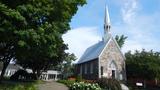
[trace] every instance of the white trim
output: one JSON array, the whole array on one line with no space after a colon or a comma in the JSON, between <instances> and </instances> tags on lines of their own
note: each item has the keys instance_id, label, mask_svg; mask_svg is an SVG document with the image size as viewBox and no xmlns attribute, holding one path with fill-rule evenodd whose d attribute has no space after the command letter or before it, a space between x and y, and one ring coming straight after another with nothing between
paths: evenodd
<instances>
[{"instance_id":1,"label":"white trim","mask_svg":"<svg viewBox=\"0 0 160 90\"><path fill-rule=\"evenodd\" d=\"M105 46L101 52L98 57L98 63L99 67L98 65L99 70L98 68L99 72L98 70L99 75L98 73L99 76L97 77L101 78L101 69L100 58L105 49L108 45L109 41L110 43L111 38L109 38L109 39ZM105 43L104 40L103 43Z\"/></svg>"},{"instance_id":2,"label":"white trim","mask_svg":"<svg viewBox=\"0 0 160 90\"><path fill-rule=\"evenodd\" d=\"M100 59L98 57L98 78L101 78L100 71Z\"/></svg>"},{"instance_id":3,"label":"white trim","mask_svg":"<svg viewBox=\"0 0 160 90\"><path fill-rule=\"evenodd\" d=\"M108 45L111 40L111 36L103 49L98 57L100 58L103 53L105 49L105 47L106 49ZM104 43L105 43L105 42L104 41Z\"/></svg>"}]
</instances>

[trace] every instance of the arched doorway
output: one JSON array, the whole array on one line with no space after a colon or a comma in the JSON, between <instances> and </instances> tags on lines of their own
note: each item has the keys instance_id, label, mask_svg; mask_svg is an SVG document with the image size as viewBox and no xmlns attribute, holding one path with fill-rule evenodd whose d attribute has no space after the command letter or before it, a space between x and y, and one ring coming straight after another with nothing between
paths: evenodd
<instances>
[{"instance_id":1,"label":"arched doorway","mask_svg":"<svg viewBox=\"0 0 160 90\"><path fill-rule=\"evenodd\" d=\"M109 64L110 76L112 78L118 79L117 78L117 66L115 62L113 61L112 60Z\"/></svg>"}]
</instances>

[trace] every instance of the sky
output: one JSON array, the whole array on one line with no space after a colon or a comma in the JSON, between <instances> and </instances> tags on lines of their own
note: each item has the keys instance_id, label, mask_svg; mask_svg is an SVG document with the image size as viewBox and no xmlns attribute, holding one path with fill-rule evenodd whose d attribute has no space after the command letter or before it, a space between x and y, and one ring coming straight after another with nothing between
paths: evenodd
<instances>
[{"instance_id":1,"label":"sky","mask_svg":"<svg viewBox=\"0 0 160 90\"><path fill-rule=\"evenodd\" d=\"M63 35L63 39L66 44L68 44L69 50L67 50L67 52L74 53L78 59L79 59L86 49L87 48L92 45L102 40L103 34L104 17L105 9L105 5L108 5L111 23L111 30L112 36L119 35L124 35L128 37L122 49L123 54L124 53L130 50L134 52L136 50L140 50L144 49L149 50L153 49L155 51L160 51L160 46L159 48L160 42L160 0L87 0L87 4L79 8L77 12L73 17L70 24L71 28L67 33Z\"/></svg>"}]
</instances>

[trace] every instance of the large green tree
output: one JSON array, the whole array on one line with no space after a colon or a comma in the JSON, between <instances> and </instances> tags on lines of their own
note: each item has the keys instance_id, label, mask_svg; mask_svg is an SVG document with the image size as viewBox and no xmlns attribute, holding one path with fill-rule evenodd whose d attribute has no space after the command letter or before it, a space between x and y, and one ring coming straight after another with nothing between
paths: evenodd
<instances>
[{"instance_id":1,"label":"large green tree","mask_svg":"<svg viewBox=\"0 0 160 90\"><path fill-rule=\"evenodd\" d=\"M78 9L78 6L81 6L86 3L85 0L0 0L0 59L3 63L4 65L1 76L2 78L8 64L9 64L10 60L16 60L17 63L21 65L25 68L31 68L36 75L39 76L41 71L42 71L48 68L53 65L55 65L62 61L67 55L64 51L68 47L64 44L61 36L68 30L70 29L69 24L73 15L75 14Z\"/></svg>"},{"instance_id":2,"label":"large green tree","mask_svg":"<svg viewBox=\"0 0 160 90\"><path fill-rule=\"evenodd\" d=\"M152 79L152 80L155 79L155 80L160 79L160 53L158 52L154 52L151 50L152 51L147 51L143 49L144 50L140 51L136 50L135 53L131 53L131 51L130 51L125 54L126 60L126 65L127 77L130 78L140 78L145 80Z\"/></svg>"}]
</instances>

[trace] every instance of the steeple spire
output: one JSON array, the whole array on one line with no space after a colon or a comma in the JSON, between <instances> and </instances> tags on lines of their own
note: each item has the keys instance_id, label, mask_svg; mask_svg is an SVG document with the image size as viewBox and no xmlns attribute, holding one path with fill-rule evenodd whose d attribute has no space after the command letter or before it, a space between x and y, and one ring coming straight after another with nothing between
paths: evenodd
<instances>
[{"instance_id":1,"label":"steeple spire","mask_svg":"<svg viewBox=\"0 0 160 90\"><path fill-rule=\"evenodd\" d=\"M103 40L105 41L109 40L107 39L110 38L111 34L110 36L110 32L111 24L109 15L108 6L106 4L105 8L105 12L104 23L104 35Z\"/></svg>"},{"instance_id":2,"label":"steeple spire","mask_svg":"<svg viewBox=\"0 0 160 90\"><path fill-rule=\"evenodd\" d=\"M104 22L106 25L110 25L110 19L109 15L108 6L106 4L105 11L105 17Z\"/></svg>"}]
</instances>

